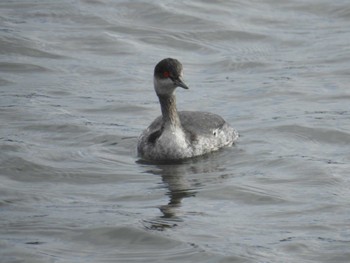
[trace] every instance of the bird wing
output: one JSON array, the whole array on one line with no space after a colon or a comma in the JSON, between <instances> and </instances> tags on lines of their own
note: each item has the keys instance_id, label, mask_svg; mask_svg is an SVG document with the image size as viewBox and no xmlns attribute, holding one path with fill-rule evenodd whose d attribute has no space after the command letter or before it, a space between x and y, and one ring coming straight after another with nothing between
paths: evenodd
<instances>
[{"instance_id":1,"label":"bird wing","mask_svg":"<svg viewBox=\"0 0 350 263\"><path fill-rule=\"evenodd\" d=\"M183 127L188 132L203 136L212 136L214 130L221 128L226 123L224 119L218 115L211 113L206 112L186 111L180 111L179 114L180 120Z\"/></svg>"}]
</instances>

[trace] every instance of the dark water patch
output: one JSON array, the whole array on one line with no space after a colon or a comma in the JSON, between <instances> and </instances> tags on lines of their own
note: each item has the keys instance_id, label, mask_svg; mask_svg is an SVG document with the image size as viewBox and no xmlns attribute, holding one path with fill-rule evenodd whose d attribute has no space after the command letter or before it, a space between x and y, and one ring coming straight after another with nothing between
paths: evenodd
<instances>
[{"instance_id":1,"label":"dark water patch","mask_svg":"<svg viewBox=\"0 0 350 263\"><path fill-rule=\"evenodd\" d=\"M14 73L25 73L42 72L46 72L50 71L48 68L37 65L31 64L21 63L17 63L4 62L0 63L0 69L1 71L9 73L9 72Z\"/></svg>"}]
</instances>

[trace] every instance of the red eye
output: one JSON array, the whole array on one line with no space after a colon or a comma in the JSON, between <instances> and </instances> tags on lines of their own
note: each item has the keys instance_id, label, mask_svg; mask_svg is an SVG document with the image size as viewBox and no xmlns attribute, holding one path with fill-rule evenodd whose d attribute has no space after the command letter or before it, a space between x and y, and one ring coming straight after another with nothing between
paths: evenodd
<instances>
[{"instance_id":1,"label":"red eye","mask_svg":"<svg viewBox=\"0 0 350 263\"><path fill-rule=\"evenodd\" d=\"M168 78L170 75L168 71L165 71L163 74L164 78Z\"/></svg>"}]
</instances>

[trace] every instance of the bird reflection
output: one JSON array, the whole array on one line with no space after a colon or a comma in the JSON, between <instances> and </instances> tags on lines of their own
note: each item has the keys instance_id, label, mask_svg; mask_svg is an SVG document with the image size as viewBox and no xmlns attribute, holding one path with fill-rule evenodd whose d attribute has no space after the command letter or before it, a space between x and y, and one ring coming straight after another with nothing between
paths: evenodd
<instances>
[{"instance_id":1,"label":"bird reflection","mask_svg":"<svg viewBox=\"0 0 350 263\"><path fill-rule=\"evenodd\" d=\"M158 175L160 175L164 186L168 189L167 194L169 197L168 203L159 207L162 214L162 216L152 220L146 220L145 223L146 223L145 227L149 229L162 230L169 228L175 227L178 223L183 221L183 212L181 209L183 199L191 197L195 197L198 192L198 190L204 186L208 179L204 174L219 172L221 174L224 169L220 169L220 163L217 158L214 158L212 154L211 157L201 157L197 159L192 159L182 163L172 164L168 164L152 165L152 169L150 169L146 172Z\"/></svg>"},{"instance_id":2,"label":"bird reflection","mask_svg":"<svg viewBox=\"0 0 350 263\"><path fill-rule=\"evenodd\" d=\"M179 214L179 208L181 207L181 203L184 198L190 197L194 197L196 194L195 186L191 185L190 181L184 177L183 173L179 172L178 167L163 167L162 174L162 180L164 184L169 190L167 194L170 198L168 204L161 206L160 210L163 214L162 218L172 219L177 217L177 214Z\"/></svg>"}]
</instances>

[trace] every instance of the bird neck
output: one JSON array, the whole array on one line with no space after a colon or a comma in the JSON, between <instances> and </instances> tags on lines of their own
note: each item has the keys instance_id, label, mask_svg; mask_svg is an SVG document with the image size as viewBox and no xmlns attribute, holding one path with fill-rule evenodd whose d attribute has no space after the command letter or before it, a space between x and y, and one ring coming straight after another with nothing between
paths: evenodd
<instances>
[{"instance_id":1,"label":"bird neck","mask_svg":"<svg viewBox=\"0 0 350 263\"><path fill-rule=\"evenodd\" d=\"M176 106L176 99L175 94L167 95L162 95L158 94L158 96L161 107L162 114L164 125L167 125L175 127L181 127L181 123L179 117Z\"/></svg>"}]
</instances>

